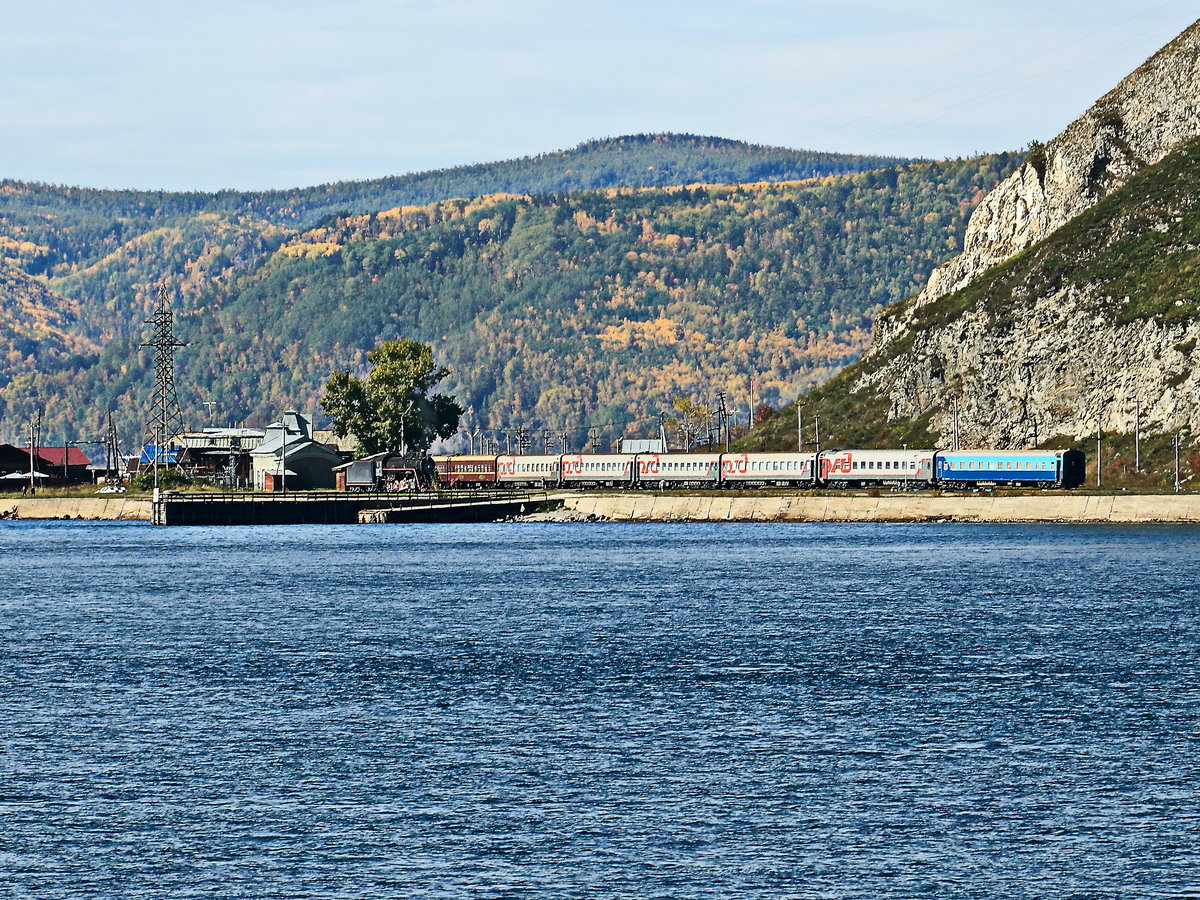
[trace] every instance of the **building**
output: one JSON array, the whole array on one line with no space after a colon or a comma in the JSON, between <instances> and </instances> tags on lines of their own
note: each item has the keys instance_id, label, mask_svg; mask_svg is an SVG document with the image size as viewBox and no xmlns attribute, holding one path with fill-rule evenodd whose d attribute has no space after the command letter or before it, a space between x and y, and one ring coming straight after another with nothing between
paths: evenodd
<instances>
[{"instance_id":1,"label":"building","mask_svg":"<svg viewBox=\"0 0 1200 900\"><path fill-rule=\"evenodd\" d=\"M273 423L266 428L264 441L250 453L252 481L256 489L268 491L330 489L335 487L334 468L345 461L339 453L325 444L313 440L310 420L294 410L287 410L280 422Z\"/></svg>"},{"instance_id":2,"label":"building","mask_svg":"<svg viewBox=\"0 0 1200 900\"><path fill-rule=\"evenodd\" d=\"M38 487L46 484L51 480L45 471L46 466L43 460L32 461L29 451L10 444L0 444L0 491L22 492L28 490L31 480ZM30 475L31 467L33 471L32 480Z\"/></svg>"},{"instance_id":3,"label":"building","mask_svg":"<svg viewBox=\"0 0 1200 900\"><path fill-rule=\"evenodd\" d=\"M206 428L200 431L181 434L175 439L185 450L180 463L189 477L205 479L232 487L249 487L253 481L251 453L266 441L266 433L263 429L240 428Z\"/></svg>"},{"instance_id":4,"label":"building","mask_svg":"<svg viewBox=\"0 0 1200 900\"><path fill-rule=\"evenodd\" d=\"M49 476L53 483L61 485L90 483L93 479L90 469L90 459L76 446L69 445L65 446L46 446L38 447L36 452L39 462L36 469ZM24 448L24 452L28 455L28 448Z\"/></svg>"}]
</instances>

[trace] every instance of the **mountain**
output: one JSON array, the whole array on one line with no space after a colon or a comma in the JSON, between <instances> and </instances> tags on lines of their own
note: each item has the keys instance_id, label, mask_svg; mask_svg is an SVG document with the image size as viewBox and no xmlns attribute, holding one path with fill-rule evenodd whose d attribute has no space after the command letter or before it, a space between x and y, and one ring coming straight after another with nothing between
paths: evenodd
<instances>
[{"instance_id":1,"label":"mountain","mask_svg":"<svg viewBox=\"0 0 1200 900\"><path fill-rule=\"evenodd\" d=\"M1161 436L1189 430L1200 418L1200 377L1194 352L1200 337L1200 221L1194 202L1200 191L1200 27L1198 22L1139 68L1052 141L1040 148L982 202L971 218L961 255L936 270L921 293L879 315L872 347L862 360L801 401L807 416L822 415L822 432L835 442L947 444L951 438L956 400L962 444L1012 447L1082 441L1102 430L1111 436L1105 471L1129 468L1128 435L1136 429ZM750 441L758 445L795 444L794 407Z\"/></svg>"},{"instance_id":2,"label":"mountain","mask_svg":"<svg viewBox=\"0 0 1200 900\"><path fill-rule=\"evenodd\" d=\"M857 358L868 344L873 314L916 290L937 264L958 248L971 210L1023 157L1002 154L966 160L909 164L802 181L489 195L322 218L308 227L292 228L247 207L165 216L150 228L104 231L84 198L77 198L73 222L84 223L91 255L51 264L43 283L63 297L80 298L76 331L101 349L85 366L37 366L0 389L3 417L18 422L53 397L52 428L95 429L110 403L134 430L149 392L149 359L140 346L154 282L165 267L178 273L179 334L189 345L179 352L177 378L187 417L196 425L203 400L218 400L221 420L265 419L286 403L312 409L332 368L358 366L376 341L403 336L431 342L454 376L449 387L472 412L471 425L578 430L615 422L614 431L645 432L679 393L707 400L718 386L744 399L751 374L759 396L777 404ZM32 234L21 232L29 249L21 259L46 258ZM47 220L43 247L62 234Z\"/></svg>"},{"instance_id":3,"label":"mountain","mask_svg":"<svg viewBox=\"0 0 1200 900\"><path fill-rule=\"evenodd\" d=\"M643 134L586 142L572 149L535 156L355 182L340 182L295 189L252 192L173 192L94 189L0 180L0 234L25 245L18 262L32 275L62 276L110 253L144 233L204 214L233 219L251 219L302 230L333 214L346 215L497 193L540 194L617 187L659 187L697 183L783 182L865 171L911 162L898 158L827 153L756 145L719 138L676 134Z\"/></svg>"}]
</instances>

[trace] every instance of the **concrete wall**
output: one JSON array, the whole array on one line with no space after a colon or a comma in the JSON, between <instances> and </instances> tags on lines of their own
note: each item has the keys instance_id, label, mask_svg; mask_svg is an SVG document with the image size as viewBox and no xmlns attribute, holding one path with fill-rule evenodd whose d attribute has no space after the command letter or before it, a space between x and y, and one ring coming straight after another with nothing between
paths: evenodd
<instances>
[{"instance_id":1,"label":"concrete wall","mask_svg":"<svg viewBox=\"0 0 1200 900\"><path fill-rule=\"evenodd\" d=\"M593 516L614 520L685 521L910 522L954 521L959 522L1101 522L1124 523L1155 522L1200 522L1200 495L1142 495L1108 496L1060 495L1021 497L928 497L924 496L850 497L787 497L657 496L652 494L594 495L560 494L565 508L580 517Z\"/></svg>"},{"instance_id":2,"label":"concrete wall","mask_svg":"<svg viewBox=\"0 0 1200 900\"><path fill-rule=\"evenodd\" d=\"M136 499L113 496L108 497L58 498L27 498L0 500L0 518L11 519L73 519L96 520L151 520L151 502L146 499Z\"/></svg>"}]
</instances>

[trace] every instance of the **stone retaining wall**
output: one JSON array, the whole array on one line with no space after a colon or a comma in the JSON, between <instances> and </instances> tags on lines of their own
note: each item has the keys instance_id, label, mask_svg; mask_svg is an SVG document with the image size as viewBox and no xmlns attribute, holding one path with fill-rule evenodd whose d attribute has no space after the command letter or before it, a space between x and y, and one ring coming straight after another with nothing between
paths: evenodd
<instances>
[{"instance_id":1,"label":"stone retaining wall","mask_svg":"<svg viewBox=\"0 0 1200 900\"><path fill-rule=\"evenodd\" d=\"M114 496L108 497L58 498L25 498L0 500L0 519L37 519L52 520L71 519L94 520L138 520L151 521L151 502L147 499L136 499Z\"/></svg>"},{"instance_id":2,"label":"stone retaining wall","mask_svg":"<svg viewBox=\"0 0 1200 900\"><path fill-rule=\"evenodd\" d=\"M890 496L877 498L854 496L784 497L662 496L650 494L594 495L558 494L565 508L580 517L593 516L612 520L685 521L918 522L944 521L967 522L1057 522L1094 523L1200 522L1200 495L1143 495L1109 496L1062 495L1019 497L956 497Z\"/></svg>"}]
</instances>

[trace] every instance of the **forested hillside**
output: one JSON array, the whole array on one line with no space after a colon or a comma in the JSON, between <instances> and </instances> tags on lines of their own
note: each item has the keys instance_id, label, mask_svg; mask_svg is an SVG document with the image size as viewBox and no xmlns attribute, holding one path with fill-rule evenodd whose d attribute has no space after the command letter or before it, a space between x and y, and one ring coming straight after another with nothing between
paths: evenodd
<instances>
[{"instance_id":1,"label":"forested hillside","mask_svg":"<svg viewBox=\"0 0 1200 900\"><path fill-rule=\"evenodd\" d=\"M701 183L781 182L870 170L907 162L899 159L775 148L710 137L664 134L627 136L584 143L575 148L536 156L356 182L341 182L295 189L253 192L225 191L212 193L103 190L0 180L0 234L21 245L18 262L29 274L63 276L103 258L149 230L174 227L203 213L234 221L248 219L295 228L309 227L327 215L362 213L495 193L537 194L614 187L655 187Z\"/></svg>"},{"instance_id":2,"label":"forested hillside","mask_svg":"<svg viewBox=\"0 0 1200 900\"><path fill-rule=\"evenodd\" d=\"M140 323L154 270L166 260L182 278L178 382L190 422L202 424L201 401L218 400L220 420L264 419L288 403L312 409L332 368L360 365L366 350L379 340L404 336L434 343L438 361L450 366L459 400L474 411L471 424L578 430L609 421L632 433L644 431L675 395L705 399L719 386L745 404L750 373L758 395L773 403L790 398L859 356L869 341L872 314L915 291L936 264L956 252L967 218L984 193L1019 162L1015 153L795 182L497 195L331 217L299 232L250 212L204 212L132 237L94 235L112 249L84 265L54 264L48 284L66 296L90 298L91 309L79 312L79 333L103 346L87 366L44 367L13 380L2 392L4 419L20 421L40 404L58 428L95 429L111 403L134 429L151 382Z\"/></svg>"}]
</instances>

